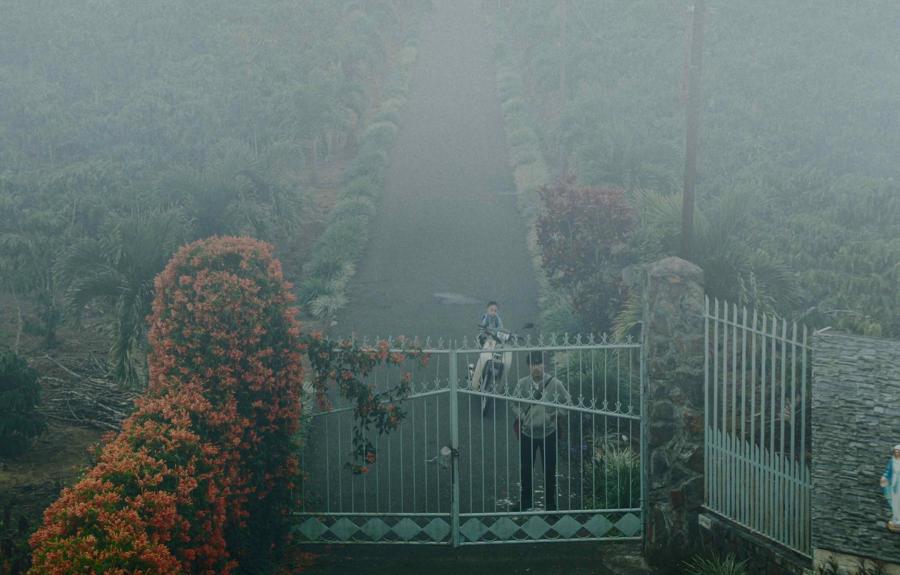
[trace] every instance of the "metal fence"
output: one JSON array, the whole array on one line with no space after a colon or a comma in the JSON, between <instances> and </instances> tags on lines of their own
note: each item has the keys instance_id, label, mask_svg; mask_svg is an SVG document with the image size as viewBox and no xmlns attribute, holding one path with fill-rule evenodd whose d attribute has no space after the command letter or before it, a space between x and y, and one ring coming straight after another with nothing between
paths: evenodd
<instances>
[{"instance_id":1,"label":"metal fence","mask_svg":"<svg viewBox=\"0 0 900 575\"><path fill-rule=\"evenodd\" d=\"M637 539L643 534L641 410L643 361L639 342L613 342L603 338L544 338L503 348L507 365L495 380L478 380L471 375L485 351L467 342L424 342L429 364L412 366L412 391L403 404L406 416L397 430L385 435L371 434L378 460L362 476L350 473L351 433L354 425L352 408L337 401L331 410L309 412L305 422L307 433L300 463L307 477L303 484L294 528L301 541L332 543L438 543L457 545L530 541ZM543 371L560 382L567 393L540 394L527 358L536 351L543 360ZM378 368L367 381L380 391L396 384L405 369L404 365ZM515 418L533 409L545 409L543 428L516 432Z\"/></svg>"},{"instance_id":2,"label":"metal fence","mask_svg":"<svg viewBox=\"0 0 900 575\"><path fill-rule=\"evenodd\" d=\"M707 298L705 313L706 350L705 357L705 444L706 506L709 510L806 557L811 554L810 531L810 413L808 400L811 383L807 327L765 314Z\"/></svg>"}]
</instances>

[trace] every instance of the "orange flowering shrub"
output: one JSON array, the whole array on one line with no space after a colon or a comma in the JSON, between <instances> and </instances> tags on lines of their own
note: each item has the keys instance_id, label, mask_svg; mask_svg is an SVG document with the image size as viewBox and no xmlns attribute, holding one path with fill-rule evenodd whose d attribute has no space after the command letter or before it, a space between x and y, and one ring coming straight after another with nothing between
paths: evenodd
<instances>
[{"instance_id":1,"label":"orange flowering shrub","mask_svg":"<svg viewBox=\"0 0 900 575\"><path fill-rule=\"evenodd\" d=\"M118 436L103 448L98 465L45 512L45 523L32 538L34 573L231 573L242 560L258 569L265 563L274 543L286 534L289 495L297 469L292 438L299 426L302 344L289 289L269 245L247 238L213 238L182 247L156 281L156 297L150 322L150 386Z\"/></svg>"}]
</instances>

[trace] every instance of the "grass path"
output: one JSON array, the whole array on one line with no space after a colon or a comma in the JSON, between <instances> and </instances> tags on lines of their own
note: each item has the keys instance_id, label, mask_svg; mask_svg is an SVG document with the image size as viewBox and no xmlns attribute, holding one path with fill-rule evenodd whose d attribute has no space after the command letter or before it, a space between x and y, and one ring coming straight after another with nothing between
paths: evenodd
<instances>
[{"instance_id":1,"label":"grass path","mask_svg":"<svg viewBox=\"0 0 900 575\"><path fill-rule=\"evenodd\" d=\"M374 224L371 245L349 290L350 303L338 319L336 333L374 336L407 335L457 338L473 334L485 302L493 298L501 302L501 315L513 330L537 318L537 287L526 246L526 227L515 207L514 186L508 163L489 34L478 0L439 0L431 21L423 30L419 55L412 78L409 102L401 122L401 130L392 158L385 196Z\"/></svg>"}]
</instances>

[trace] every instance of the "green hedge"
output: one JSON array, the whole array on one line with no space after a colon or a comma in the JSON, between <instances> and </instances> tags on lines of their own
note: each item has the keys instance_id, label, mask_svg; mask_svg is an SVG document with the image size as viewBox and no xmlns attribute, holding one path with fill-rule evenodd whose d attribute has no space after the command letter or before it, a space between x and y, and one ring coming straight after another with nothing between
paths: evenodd
<instances>
[{"instance_id":1,"label":"green hedge","mask_svg":"<svg viewBox=\"0 0 900 575\"><path fill-rule=\"evenodd\" d=\"M496 78L497 90L500 98L510 166L513 171L517 194L517 206L528 225L528 247L539 286L539 304L541 311L541 323L544 330L563 332L571 331L577 326L577 319L566 298L551 288L542 266L542 257L536 234L536 223L541 207L537 192L539 188L551 182L550 171L541 148L540 139L532 126L536 125L525 96L524 83L504 39L503 23L494 21Z\"/></svg>"},{"instance_id":2,"label":"green hedge","mask_svg":"<svg viewBox=\"0 0 900 575\"><path fill-rule=\"evenodd\" d=\"M345 182L338 194L338 201L329 215L328 224L314 246L311 257L304 267L304 279L297 288L306 313L320 319L332 316L347 304L346 288L356 269L356 264L363 255L368 242L370 225L377 212L377 205L384 193L387 170L390 164L390 154L397 137L400 114L407 101L409 77L417 54L418 39L413 35L407 38L404 46L397 55L395 69L385 83L383 94L384 99L372 116L373 120L362 133L358 142L357 154L345 175Z\"/></svg>"}]
</instances>

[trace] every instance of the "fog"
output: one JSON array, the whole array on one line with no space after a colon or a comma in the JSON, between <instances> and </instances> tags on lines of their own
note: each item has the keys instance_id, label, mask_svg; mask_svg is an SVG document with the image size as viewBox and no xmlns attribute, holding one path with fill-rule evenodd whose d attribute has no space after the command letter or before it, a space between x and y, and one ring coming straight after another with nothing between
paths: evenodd
<instances>
[{"instance_id":1,"label":"fog","mask_svg":"<svg viewBox=\"0 0 900 575\"><path fill-rule=\"evenodd\" d=\"M33 256L17 263L17 248L7 248L6 290L35 294L52 320L68 288L53 270L64 267L67 246L97 239L138 213L163 212L175 238L159 238L157 265L183 240L215 234L247 234L276 243L307 308L345 334L413 334L458 338L471 332L485 302L498 299L514 325L538 320L537 287L525 238L537 204L515 200L533 190L517 188L513 170L547 161L547 174L518 183L528 189L566 175L577 185L644 190L643 202L677 202L681 191L692 15L686 3L557 1L351 2L7 2L2 21L0 139L4 233L33 236ZM900 88L894 36L900 15L894 3L710 3L705 18L699 130L697 206L701 263L714 267L720 295L869 332L895 333L897 292L897 153L900 148ZM350 163L368 153L386 157L362 195L364 203L333 237L363 236L322 248L338 271L317 269L316 249L351 181ZM650 220L667 208L633 201L643 223L633 263L675 251L674 226ZM561 304L552 306L548 327L565 332L591 329ZM399 135L365 141L366 129L386 124Z\"/></svg>"},{"instance_id":2,"label":"fog","mask_svg":"<svg viewBox=\"0 0 900 575\"><path fill-rule=\"evenodd\" d=\"M890 339L900 337L900 8L895 0L309 0L0 0L0 347L39 365L49 418L94 430L78 442L89 444L96 429L117 430L150 378L148 335L162 270L183 245L215 236L243 236L269 243L291 287L303 333L371 341L408 336L424 347L473 348L489 302L496 302L504 328L531 341L556 336L639 341L643 307L634 271L665 257L680 256L701 267L707 296L806 326ZM84 463L80 454L46 472L58 486L57 469ZM429 456L444 445L424 432ZM508 424L503 432L507 447L516 441ZM64 393L76 379L82 397ZM36 518L46 500L24 514ZM15 529L0 521L0 538ZM528 374L523 354L516 368Z\"/></svg>"}]
</instances>

